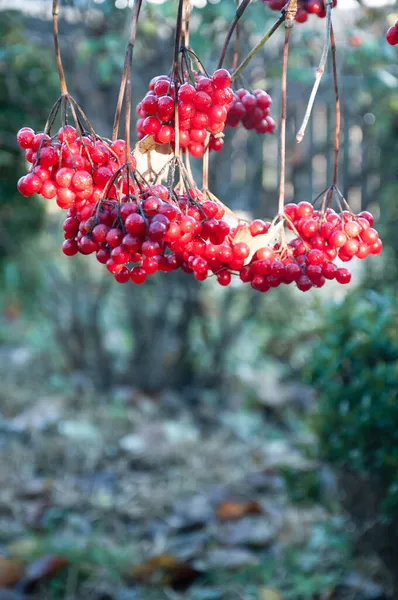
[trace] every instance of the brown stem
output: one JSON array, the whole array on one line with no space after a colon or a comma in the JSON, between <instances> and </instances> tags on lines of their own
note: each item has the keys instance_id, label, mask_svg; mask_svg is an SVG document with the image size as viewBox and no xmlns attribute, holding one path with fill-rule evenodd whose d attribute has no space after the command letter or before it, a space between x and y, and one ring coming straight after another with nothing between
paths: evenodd
<instances>
[{"instance_id":1,"label":"brown stem","mask_svg":"<svg viewBox=\"0 0 398 600\"><path fill-rule=\"evenodd\" d=\"M185 47L189 47L189 30L191 11L191 0L185 0L183 10L182 28L181 35L181 44Z\"/></svg>"},{"instance_id":2,"label":"brown stem","mask_svg":"<svg viewBox=\"0 0 398 600\"><path fill-rule=\"evenodd\" d=\"M315 75L315 80L302 124L296 136L296 142L299 143L303 140L312 110L321 79L324 73L330 44L331 16L332 8L332 0L326 0L326 37L319 65Z\"/></svg>"},{"instance_id":3,"label":"brown stem","mask_svg":"<svg viewBox=\"0 0 398 600\"><path fill-rule=\"evenodd\" d=\"M131 127L132 92L132 61L133 53L136 37L137 25L142 3L142 0L134 0L134 2L129 41L126 53L127 72L126 83L126 99L125 122L126 162L128 164L131 159L130 155L131 151L131 135L130 131Z\"/></svg>"},{"instance_id":4,"label":"brown stem","mask_svg":"<svg viewBox=\"0 0 398 600\"><path fill-rule=\"evenodd\" d=\"M236 70L236 69L238 65L240 46L240 28L239 21L236 26L235 39L235 47L233 57L232 66L232 70ZM239 7L239 1L241 0L236 0L236 4L238 10Z\"/></svg>"},{"instance_id":5,"label":"brown stem","mask_svg":"<svg viewBox=\"0 0 398 600\"><path fill-rule=\"evenodd\" d=\"M341 108L340 103L338 81L336 57L336 43L333 26L331 24L330 34L330 38L332 57L333 76L335 96L335 119L336 117L335 128L334 153L333 186L337 186L339 163L340 134L341 124Z\"/></svg>"},{"instance_id":6,"label":"brown stem","mask_svg":"<svg viewBox=\"0 0 398 600\"><path fill-rule=\"evenodd\" d=\"M58 20L59 14L59 0L53 0L52 10L53 24L53 33L55 53L57 66L59 75L61 95L67 95L68 93L64 72L61 57L59 42Z\"/></svg>"},{"instance_id":7,"label":"brown stem","mask_svg":"<svg viewBox=\"0 0 398 600\"><path fill-rule=\"evenodd\" d=\"M234 72L231 79L235 81L242 71L249 63L275 32L285 20L286 12L285 10L282 10L280 17L278 19L249 53L246 57L240 64Z\"/></svg>"},{"instance_id":8,"label":"brown stem","mask_svg":"<svg viewBox=\"0 0 398 600\"><path fill-rule=\"evenodd\" d=\"M203 163L202 184L202 191L207 191L209 188L209 149L208 144L205 151L205 152L203 156Z\"/></svg>"},{"instance_id":9,"label":"brown stem","mask_svg":"<svg viewBox=\"0 0 398 600\"><path fill-rule=\"evenodd\" d=\"M175 38L174 53L174 57L173 70L175 82L178 80L178 56L180 51L182 30L184 4L185 0L179 0L178 11L177 15L176 28ZM174 100L177 102L177 95Z\"/></svg>"},{"instance_id":10,"label":"brown stem","mask_svg":"<svg viewBox=\"0 0 398 600\"><path fill-rule=\"evenodd\" d=\"M133 8L128 45L126 50L124 66L122 76L115 113L112 137L113 141L117 139L119 132L121 113L126 90L126 86L129 78L129 69L130 71L130 89L131 87L131 77L132 69L131 65L132 61L133 49L135 44L137 24L142 3L142 0L135 0ZM130 107L130 116L131 114L131 105ZM127 112L127 105L126 107L126 114Z\"/></svg>"},{"instance_id":11,"label":"brown stem","mask_svg":"<svg viewBox=\"0 0 398 600\"><path fill-rule=\"evenodd\" d=\"M237 8L234 19L231 24L226 37L222 50L218 65L218 68L221 68L224 62L227 50L231 39L234 32L238 25L238 23L244 12L252 0L242 0L241 4Z\"/></svg>"},{"instance_id":12,"label":"brown stem","mask_svg":"<svg viewBox=\"0 0 398 600\"><path fill-rule=\"evenodd\" d=\"M287 67L288 61L289 43L291 28L289 27L285 29L285 39L283 53L283 59L281 85L281 114L280 137L280 182L279 191L278 214L283 215L284 211L285 189L286 157L286 127L287 105Z\"/></svg>"}]
</instances>

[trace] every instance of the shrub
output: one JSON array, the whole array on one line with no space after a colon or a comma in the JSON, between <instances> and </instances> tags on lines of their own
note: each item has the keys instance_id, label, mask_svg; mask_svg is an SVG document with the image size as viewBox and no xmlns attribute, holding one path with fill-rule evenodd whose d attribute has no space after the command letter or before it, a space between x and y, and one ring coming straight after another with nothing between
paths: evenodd
<instances>
[{"instance_id":1,"label":"shrub","mask_svg":"<svg viewBox=\"0 0 398 600\"><path fill-rule=\"evenodd\" d=\"M322 456L336 466L372 480L380 493L380 514L383 519L398 521L398 309L395 299L388 294L384 296L369 292L357 292L347 297L343 303L330 313L306 374L308 379L315 387L319 396L319 407L316 417L316 428L319 435Z\"/></svg>"}]
</instances>

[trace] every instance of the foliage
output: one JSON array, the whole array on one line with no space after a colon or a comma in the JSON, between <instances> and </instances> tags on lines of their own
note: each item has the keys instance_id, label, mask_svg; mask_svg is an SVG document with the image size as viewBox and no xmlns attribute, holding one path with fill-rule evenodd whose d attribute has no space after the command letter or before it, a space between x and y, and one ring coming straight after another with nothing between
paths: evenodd
<instances>
[{"instance_id":1,"label":"foliage","mask_svg":"<svg viewBox=\"0 0 398 600\"><path fill-rule=\"evenodd\" d=\"M306 371L306 377L315 387L319 395L319 409L316 419L323 457L343 469L347 468L368 476L380 486L383 497L381 509L382 515L394 519L398 519L398 449L397 442L398 420L398 309L395 299L387 294L383 296L370 291L350 294L341 305L329 313L326 324Z\"/></svg>"},{"instance_id":2,"label":"foliage","mask_svg":"<svg viewBox=\"0 0 398 600\"><path fill-rule=\"evenodd\" d=\"M44 215L43 204L35 197L28 202L17 192L15 183L23 173L24 162L15 139L15 132L25 123L31 120L44 120L48 109L48 97L57 90L57 78L54 68L52 56L35 42L29 40L23 20L17 12L3 11L0 23L0 35L3 42L0 54L0 218L1 225L0 234L0 261L6 256L13 255L22 240L38 231Z\"/></svg>"}]
</instances>

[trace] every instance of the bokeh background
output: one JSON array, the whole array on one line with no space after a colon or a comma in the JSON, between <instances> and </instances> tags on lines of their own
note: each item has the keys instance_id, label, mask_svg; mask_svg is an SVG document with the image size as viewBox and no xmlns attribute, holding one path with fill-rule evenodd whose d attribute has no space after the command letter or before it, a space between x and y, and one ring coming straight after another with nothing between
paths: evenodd
<instances>
[{"instance_id":1,"label":"bokeh background","mask_svg":"<svg viewBox=\"0 0 398 600\"><path fill-rule=\"evenodd\" d=\"M398 313L396 287L398 242L398 52L385 41L385 31L398 17L397 2L342 0L334 11L343 116L339 187L354 210L371 210L385 245L382 255L354 263L350 286L329 285L305 294L287 287L262 295L237 283L224 290L211 281L201 284L183 274L161 274L143 286L119 285L90 257L67 259L62 253L62 215L52 202L18 196L15 182L27 169L14 135L24 125L40 131L59 92L52 47L50 0L0 1L0 596L1 600L46 599L145 600L181 599L264 600L323 598L397 598L398 484ZM109 137L122 68L132 2L125 0L61 0L61 45L69 87L101 134ZM293 30L288 76L288 201L312 200L331 180L335 109L330 64L323 79L305 141L296 147L294 134L303 115L322 48L325 22L315 16ZM271 217L276 213L278 174L278 136L261 136L241 129L227 131L224 151L210 158L210 189L229 206L257 217ZM133 93L135 103L144 95L150 78L170 70L176 1L146 1L143 6L135 51ZM233 1L193 0L190 42L210 72L214 69L235 7ZM273 96L272 116L279 122L282 35L277 33L246 69L241 85L263 88ZM277 17L260 1L254 0L241 23L241 56L245 54Z\"/></svg>"}]
</instances>

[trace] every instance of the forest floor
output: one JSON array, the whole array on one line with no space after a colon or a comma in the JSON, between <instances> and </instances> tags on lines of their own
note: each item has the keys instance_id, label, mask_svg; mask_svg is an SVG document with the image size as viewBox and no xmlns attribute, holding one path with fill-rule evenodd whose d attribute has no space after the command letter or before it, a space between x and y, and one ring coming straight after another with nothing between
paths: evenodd
<instances>
[{"instance_id":1,"label":"forest floor","mask_svg":"<svg viewBox=\"0 0 398 600\"><path fill-rule=\"evenodd\" d=\"M273 385L274 401L218 410L214 403L204 403L193 413L178 394L166 391L154 398L128 388L117 388L105 398L85 389L84 381L75 383L69 394L43 393L44 385L25 377L34 367L22 351L7 351L8 363L1 361L0 428L0 600L24 600L28 597L43 600L269 600L323 598L375 599L384 597L380 566L373 557L353 557L351 522L339 511L334 476L314 458L316 442L305 423L311 397L308 390L298 385L283 386L267 374L267 385Z\"/></svg>"}]
</instances>

